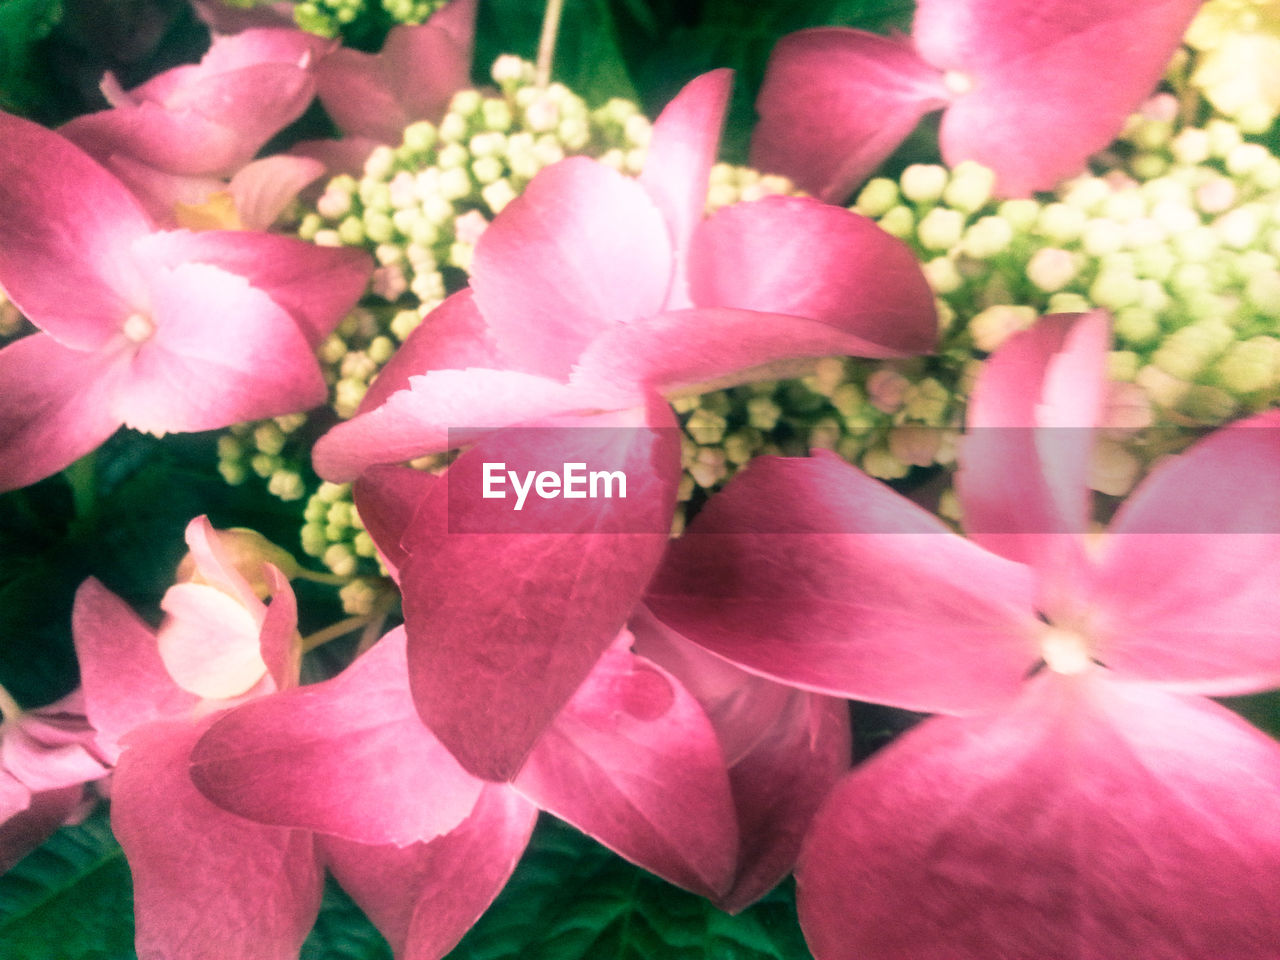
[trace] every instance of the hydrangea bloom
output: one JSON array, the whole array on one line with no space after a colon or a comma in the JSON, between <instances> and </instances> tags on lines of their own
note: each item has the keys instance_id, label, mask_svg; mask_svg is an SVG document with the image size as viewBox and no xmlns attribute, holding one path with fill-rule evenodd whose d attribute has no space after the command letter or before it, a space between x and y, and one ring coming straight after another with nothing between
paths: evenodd
<instances>
[{"instance_id":1,"label":"hydrangea bloom","mask_svg":"<svg viewBox=\"0 0 1280 960\"><path fill-rule=\"evenodd\" d=\"M1103 314L1049 317L995 353L974 391L959 488L972 540L956 537L920 508L831 457L759 461L709 506L658 577L648 603L682 632L750 669L806 687L953 716L928 721L845 778L818 814L797 869L802 924L819 959L944 954L951 956L1113 957L1141 943L1146 956L1268 957L1280 933L1265 894L1280 869L1280 747L1229 712L1198 696L1258 691L1280 685L1277 577L1280 573L1280 493L1255 481L1280 469L1280 415L1267 413L1222 430L1157 469L1122 508L1095 552L1085 550L1087 449L1100 412L1107 339Z\"/></svg>"},{"instance_id":2,"label":"hydrangea bloom","mask_svg":"<svg viewBox=\"0 0 1280 960\"><path fill-rule=\"evenodd\" d=\"M0 281L8 296L41 331L0 350L0 389L7 401L0 413L0 490L23 486L56 472L99 445L122 424L157 433L210 429L247 419L294 412L321 403L327 391L313 350L361 294L372 264L360 252L317 248L289 238L242 232L160 232L122 184L64 138L24 120L0 114Z\"/></svg>"},{"instance_id":3,"label":"hydrangea bloom","mask_svg":"<svg viewBox=\"0 0 1280 960\"><path fill-rule=\"evenodd\" d=\"M997 0L919 0L910 40L842 28L816 28L784 37L775 48L757 104L760 120L753 138L753 166L786 174L802 187L830 201L841 201L904 140L924 114L945 107L939 143L949 165L972 159L997 172L999 193L1016 197L1048 188L1081 170L1088 156L1106 146L1120 130L1126 117L1153 88L1200 4L1198 0L1154 0L1116 5L1108 0L1036 2Z\"/></svg>"}]
</instances>

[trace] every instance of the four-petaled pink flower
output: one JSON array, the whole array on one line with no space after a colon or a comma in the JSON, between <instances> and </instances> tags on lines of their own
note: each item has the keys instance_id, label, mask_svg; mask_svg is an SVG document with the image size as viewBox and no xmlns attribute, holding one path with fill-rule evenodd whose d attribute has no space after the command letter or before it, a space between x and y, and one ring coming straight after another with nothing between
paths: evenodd
<instances>
[{"instance_id":1,"label":"four-petaled pink flower","mask_svg":"<svg viewBox=\"0 0 1280 960\"><path fill-rule=\"evenodd\" d=\"M0 287L42 332L20 339L0 351L0 491L20 487L55 473L104 442L121 424L156 433L208 430L242 421L304 410L323 402L327 390L313 351L361 295L372 265L363 252L320 248L286 237L236 231L159 231L121 183L63 137L27 121L0 113Z\"/></svg>"},{"instance_id":2,"label":"four-petaled pink flower","mask_svg":"<svg viewBox=\"0 0 1280 960\"><path fill-rule=\"evenodd\" d=\"M815 28L784 37L775 47L757 103L760 119L752 138L752 166L790 176L798 185L829 201L840 202L904 141L924 114L945 107L939 139L943 157L951 165L971 159L995 171L999 195L1018 196L1053 188L1059 181L1082 171L1089 155L1106 147L1120 130L1127 116L1155 86L1201 0L1141 0L1137 2L1058 0L918 0L911 40L843 28Z\"/></svg>"},{"instance_id":3,"label":"four-petaled pink flower","mask_svg":"<svg viewBox=\"0 0 1280 960\"><path fill-rule=\"evenodd\" d=\"M930 719L846 777L818 813L797 867L801 921L818 960L915 956L1076 958L1149 957L1272 957L1280 929L1270 898L1280 865L1280 747L1230 712L1197 695L1241 694L1280 686L1280 488L1261 479L1280 475L1280 412L1267 413L1221 430L1154 470L1096 543L1086 538L1091 429L1100 422L1108 340L1105 314L1051 316L992 355L974 391L957 487L971 539L951 534L934 516L833 457L759 460L707 506L657 577L648 602L657 614L692 639L753 671L806 688L952 716Z\"/></svg>"}]
</instances>

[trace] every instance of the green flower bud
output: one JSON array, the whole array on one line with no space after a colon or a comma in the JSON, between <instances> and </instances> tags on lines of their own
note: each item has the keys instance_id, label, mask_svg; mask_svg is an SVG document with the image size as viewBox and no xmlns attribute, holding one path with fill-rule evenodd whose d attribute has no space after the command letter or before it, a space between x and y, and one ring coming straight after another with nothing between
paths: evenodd
<instances>
[{"instance_id":1,"label":"green flower bud","mask_svg":"<svg viewBox=\"0 0 1280 960\"><path fill-rule=\"evenodd\" d=\"M945 251L959 243L965 224L965 216L957 210L941 207L937 207L928 211L920 220L917 231L920 244L927 250Z\"/></svg>"},{"instance_id":2,"label":"green flower bud","mask_svg":"<svg viewBox=\"0 0 1280 960\"><path fill-rule=\"evenodd\" d=\"M949 179L948 171L942 166L930 164L912 164L904 170L900 179L902 195L913 202L922 205L936 203L942 196Z\"/></svg>"},{"instance_id":3,"label":"green flower bud","mask_svg":"<svg viewBox=\"0 0 1280 960\"><path fill-rule=\"evenodd\" d=\"M899 191L896 183L890 179L881 177L868 181L859 194L854 207L856 211L868 217L879 218L889 213L899 203Z\"/></svg>"}]
</instances>

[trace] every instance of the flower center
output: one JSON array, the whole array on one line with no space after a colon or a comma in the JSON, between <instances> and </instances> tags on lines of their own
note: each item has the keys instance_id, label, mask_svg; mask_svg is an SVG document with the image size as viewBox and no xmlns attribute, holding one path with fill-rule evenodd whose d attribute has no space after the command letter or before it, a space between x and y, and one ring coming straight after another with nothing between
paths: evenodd
<instances>
[{"instance_id":1,"label":"flower center","mask_svg":"<svg viewBox=\"0 0 1280 960\"><path fill-rule=\"evenodd\" d=\"M974 85L973 79L969 74L959 71L952 70L944 73L943 84L949 91L958 96L966 94L972 90Z\"/></svg>"},{"instance_id":2,"label":"flower center","mask_svg":"<svg viewBox=\"0 0 1280 960\"><path fill-rule=\"evenodd\" d=\"M122 329L125 337L132 343L140 344L150 339L155 334L155 326L151 319L142 313L133 313L126 318Z\"/></svg>"},{"instance_id":3,"label":"flower center","mask_svg":"<svg viewBox=\"0 0 1280 960\"><path fill-rule=\"evenodd\" d=\"M1040 653L1048 668L1060 674L1075 675L1083 672L1091 663L1089 643L1085 636L1073 630L1051 626L1046 628L1040 639Z\"/></svg>"}]
</instances>

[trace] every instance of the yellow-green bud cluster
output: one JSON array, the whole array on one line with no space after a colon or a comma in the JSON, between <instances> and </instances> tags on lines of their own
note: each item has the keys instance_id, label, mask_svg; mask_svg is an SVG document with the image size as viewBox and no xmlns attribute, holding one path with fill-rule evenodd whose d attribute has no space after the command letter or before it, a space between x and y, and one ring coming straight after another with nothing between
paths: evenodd
<instances>
[{"instance_id":1,"label":"yellow-green bud cluster","mask_svg":"<svg viewBox=\"0 0 1280 960\"><path fill-rule=\"evenodd\" d=\"M1280 4L1275 0L1210 0L1201 7L1185 38L1188 49L1184 63L1175 63L1171 81L1201 94L1218 113L1235 121L1248 133L1259 134L1267 132L1280 114Z\"/></svg>"},{"instance_id":2,"label":"yellow-green bud cluster","mask_svg":"<svg viewBox=\"0 0 1280 960\"><path fill-rule=\"evenodd\" d=\"M302 548L307 555L320 559L331 572L342 577L355 577L358 573L371 574L376 568L376 551L373 540L365 529L352 500L350 484L338 484L323 482L308 500L304 512L304 525L301 531Z\"/></svg>"},{"instance_id":3,"label":"yellow-green bud cluster","mask_svg":"<svg viewBox=\"0 0 1280 960\"><path fill-rule=\"evenodd\" d=\"M307 421L306 414L298 413L255 422L236 424L220 436L217 441L218 469L225 482L237 487L254 476L264 482L269 492L284 502L301 501L307 494L307 478L311 475L306 460L306 447L298 433Z\"/></svg>"},{"instance_id":4,"label":"yellow-green bud cluster","mask_svg":"<svg viewBox=\"0 0 1280 960\"><path fill-rule=\"evenodd\" d=\"M420 24L446 4L447 0L379 0L375 3L364 0L301 0L294 4L293 15L296 24L302 29L321 36L332 38L365 24L383 24L389 19L392 24Z\"/></svg>"}]
</instances>

